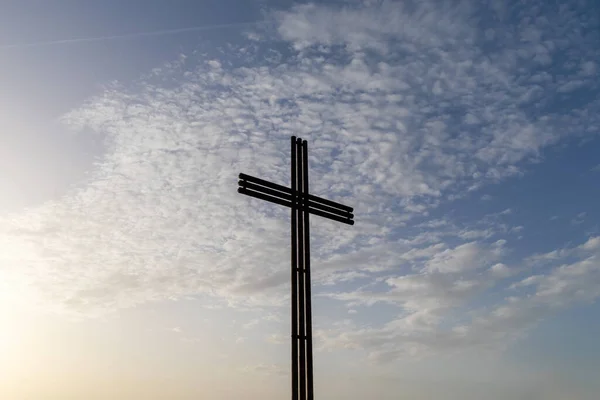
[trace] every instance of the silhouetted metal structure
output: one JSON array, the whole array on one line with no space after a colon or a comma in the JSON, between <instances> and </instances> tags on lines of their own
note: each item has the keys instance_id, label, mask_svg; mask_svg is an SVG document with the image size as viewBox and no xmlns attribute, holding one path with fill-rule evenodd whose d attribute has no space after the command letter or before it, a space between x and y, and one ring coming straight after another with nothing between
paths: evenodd
<instances>
[{"instance_id":1,"label":"silhouetted metal structure","mask_svg":"<svg viewBox=\"0 0 600 400\"><path fill-rule=\"evenodd\" d=\"M283 186L241 173L239 174L238 189L239 193L285 206L291 208L291 312L292 400L313 400L314 395L313 380L311 290L310 265L310 244L309 215L312 214L350 225L354 224L353 208L309 194L308 163L308 152L307 141L291 136L291 189Z\"/></svg>"}]
</instances>

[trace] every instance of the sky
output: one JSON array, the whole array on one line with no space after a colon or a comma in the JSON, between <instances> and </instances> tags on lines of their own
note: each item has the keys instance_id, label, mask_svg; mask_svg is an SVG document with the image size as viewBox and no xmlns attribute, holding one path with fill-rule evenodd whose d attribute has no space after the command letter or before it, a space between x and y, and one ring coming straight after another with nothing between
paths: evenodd
<instances>
[{"instance_id":1,"label":"sky","mask_svg":"<svg viewBox=\"0 0 600 400\"><path fill-rule=\"evenodd\" d=\"M255 0L3 1L0 22L0 398L9 400L78 399L278 399L289 395L289 210L236 193L239 172L289 185L289 139L293 134L308 140L312 193L355 207L355 226L349 226L316 217L311 219L316 398L325 399L498 399L591 400L597 398L600 363L600 209L600 9L594 1L436 1L348 0L313 2Z\"/></svg>"}]
</instances>

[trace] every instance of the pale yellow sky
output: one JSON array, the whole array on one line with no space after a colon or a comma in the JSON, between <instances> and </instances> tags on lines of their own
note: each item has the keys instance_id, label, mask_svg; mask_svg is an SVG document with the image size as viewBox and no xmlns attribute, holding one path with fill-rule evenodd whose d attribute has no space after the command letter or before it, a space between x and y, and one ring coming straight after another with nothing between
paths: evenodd
<instances>
[{"instance_id":1,"label":"pale yellow sky","mask_svg":"<svg viewBox=\"0 0 600 400\"><path fill-rule=\"evenodd\" d=\"M195 332L173 325L173 314L158 312L176 304L156 304L88 320L78 320L61 315L35 314L22 310L4 311L2 323L3 355L0 359L0 398L15 400L63 400L67 399L128 400L139 398L155 400L208 398L222 400L243 396L249 399L277 399L289 396L287 361L288 345L248 346L225 339L231 321L210 317L208 322L199 316ZM535 393L536 398L558 400L569 391L575 390L574 385L547 371L526 369L517 364L512 365L493 356L486 357L476 353L430 360L408 359L391 367L379 367L366 363L349 365L342 355L316 351L316 391L322 399L431 399L452 392L448 399L476 399L493 389L507 397L487 397L492 398L518 398L528 392ZM270 364L275 358L280 364Z\"/></svg>"},{"instance_id":2,"label":"pale yellow sky","mask_svg":"<svg viewBox=\"0 0 600 400\"><path fill-rule=\"evenodd\" d=\"M162 318L151 312L131 310L118 316L99 317L92 320L77 320L59 315L27 314L24 310L8 313L4 310L0 333L2 356L0 360L0 399L64 399L68 398L113 399L149 398L154 399L211 397L226 399L238 391L241 384L247 385L249 393L260 389L253 381L252 375L239 370L249 356L233 342L222 343L216 324L209 324L188 337L189 332L166 325L168 318Z\"/></svg>"}]
</instances>

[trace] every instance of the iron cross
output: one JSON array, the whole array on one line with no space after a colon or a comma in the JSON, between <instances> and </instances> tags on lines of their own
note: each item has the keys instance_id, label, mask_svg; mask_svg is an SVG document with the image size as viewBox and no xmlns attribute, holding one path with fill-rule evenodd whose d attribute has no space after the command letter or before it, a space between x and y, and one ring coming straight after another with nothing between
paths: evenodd
<instances>
[{"instance_id":1,"label":"iron cross","mask_svg":"<svg viewBox=\"0 0 600 400\"><path fill-rule=\"evenodd\" d=\"M239 174L238 189L239 193L278 204L291 208L291 338L292 400L313 400L314 393L313 380L312 333L309 218L309 213L350 225L354 224L353 208L309 194L308 165L308 152L307 141L291 136L291 188L280 185L241 173Z\"/></svg>"}]
</instances>

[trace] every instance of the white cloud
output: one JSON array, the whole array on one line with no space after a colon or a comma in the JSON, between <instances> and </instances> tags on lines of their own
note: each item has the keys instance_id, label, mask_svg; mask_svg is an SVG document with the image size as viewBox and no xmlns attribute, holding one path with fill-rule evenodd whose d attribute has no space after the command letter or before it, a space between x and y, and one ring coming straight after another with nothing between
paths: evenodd
<instances>
[{"instance_id":1,"label":"white cloud","mask_svg":"<svg viewBox=\"0 0 600 400\"><path fill-rule=\"evenodd\" d=\"M211 68L216 69L216 70L221 69L221 65L220 61L216 60L211 60L207 61L207 63Z\"/></svg>"},{"instance_id":2,"label":"white cloud","mask_svg":"<svg viewBox=\"0 0 600 400\"><path fill-rule=\"evenodd\" d=\"M575 80L573 81L569 81L558 87L557 91L562 93L574 91L578 89L585 84L584 83L584 82L579 80Z\"/></svg>"},{"instance_id":3,"label":"white cloud","mask_svg":"<svg viewBox=\"0 0 600 400\"><path fill-rule=\"evenodd\" d=\"M583 250L588 251L600 250L600 237L596 236L598 237L592 237L590 238L582 245L579 247Z\"/></svg>"},{"instance_id":4,"label":"white cloud","mask_svg":"<svg viewBox=\"0 0 600 400\"><path fill-rule=\"evenodd\" d=\"M582 212L578 214L576 214L578 215L571 220L571 224L576 225L577 225L581 224L585 222L585 218L587 214L586 212Z\"/></svg>"},{"instance_id":5,"label":"white cloud","mask_svg":"<svg viewBox=\"0 0 600 400\"><path fill-rule=\"evenodd\" d=\"M593 61L586 61L581 63L581 73L586 76L592 76L596 74L597 70L597 64Z\"/></svg>"},{"instance_id":6,"label":"white cloud","mask_svg":"<svg viewBox=\"0 0 600 400\"><path fill-rule=\"evenodd\" d=\"M289 338L279 334L272 334L267 337L266 341L269 343L276 344L286 344L289 342Z\"/></svg>"},{"instance_id":7,"label":"white cloud","mask_svg":"<svg viewBox=\"0 0 600 400\"><path fill-rule=\"evenodd\" d=\"M260 364L250 365L240 368L241 372L246 373L263 375L274 376L287 376L289 373L288 367L280 364L266 364L262 363Z\"/></svg>"},{"instance_id":8,"label":"white cloud","mask_svg":"<svg viewBox=\"0 0 600 400\"><path fill-rule=\"evenodd\" d=\"M475 242L469 242L452 249L448 249L436 254L426 265L426 270L431 272L452 273L457 273L480 268L493 262L501 255L502 248L502 244L489 248L485 248Z\"/></svg>"},{"instance_id":9,"label":"white cloud","mask_svg":"<svg viewBox=\"0 0 600 400\"><path fill-rule=\"evenodd\" d=\"M504 278L509 276L513 273L509 267L504 264L500 263L497 263L490 267L490 272L496 277L500 278Z\"/></svg>"},{"instance_id":10,"label":"white cloud","mask_svg":"<svg viewBox=\"0 0 600 400\"><path fill-rule=\"evenodd\" d=\"M236 337L235 344L240 344L245 343L247 338L245 337L238 337L237 339Z\"/></svg>"},{"instance_id":11,"label":"white cloud","mask_svg":"<svg viewBox=\"0 0 600 400\"><path fill-rule=\"evenodd\" d=\"M532 265L541 265L561 259L569 255L571 251L564 249L558 249L545 253L539 254L535 254L530 256L526 258L526 263Z\"/></svg>"},{"instance_id":12,"label":"white cloud","mask_svg":"<svg viewBox=\"0 0 600 400\"><path fill-rule=\"evenodd\" d=\"M323 343L368 348L377 360L440 349L494 343L523 332L524 327L549 311L549 304L560 300L570 304L596 297L592 276L597 272L592 255L530 284L537 300L521 298L463 325L469 301L520 268L501 264L509 246L497 236L521 230L504 224L510 208L468 224L428 216L449 198L458 199L489 184L519 174L525 163L538 158L544 149L564 139L597 131L598 100L569 107L547 107L547 93L594 84L579 74L582 48L575 47L570 57L578 63L572 74L538 70L554 60L555 48L578 38L561 34L568 24L559 14L547 25L515 24L483 36L473 18L477 3L462 2L457 8L422 2L413 10L399 3L386 2L370 6L341 9L316 5L297 6L275 15L276 43L265 41L269 35L252 34L252 44L232 45L223 59L206 59L199 53L166 64L132 84L115 84L62 118L74 131L86 127L104 139L108 150L91 173L89 182L59 199L0 220L0 247L9 250L0 255L4 275L19 279L38 291L40 303L59 310L90 314L151 301L194 294L224 305L240 307L275 307L287 304L288 210L236 194L237 173L246 172L287 185L289 135L298 135L310 140L311 191L354 206L357 223L353 228L314 218L313 255L315 285L332 297L354 304L392 303L400 312L381 328L361 327ZM553 263L563 258L562 249L525 259L532 265ZM593 238L577 250L566 250L570 256L598 248ZM491 54L477 44L484 36L494 44ZM282 39L291 48L278 51ZM454 329L441 329L444 321ZM348 288L366 282L359 290Z\"/></svg>"},{"instance_id":13,"label":"white cloud","mask_svg":"<svg viewBox=\"0 0 600 400\"><path fill-rule=\"evenodd\" d=\"M588 303L600 297L600 260L595 238L591 238L585 244L569 249L570 253L577 252L578 260L554 268L547 274L529 276L511 287L516 288L529 288L529 292L507 298L505 302L494 306L491 311L483 309L474 312L467 322L460 322L452 318L451 310L486 286L485 280L471 281L451 280L448 275L413 275L394 279L390 282L395 288L389 295L395 294L411 312L378 328L362 328L355 325L350 328L329 330L322 332L324 347L329 348L363 349L369 352L373 361L377 363L390 362L404 355L428 354L432 352L456 352L468 348L477 348L483 350L501 349L522 336L542 319L556 312L575 305ZM366 294L355 293L336 297L349 299L362 297L365 302L370 297ZM441 331L438 325L443 322L450 325ZM505 267L496 265L492 268L504 271Z\"/></svg>"}]
</instances>

